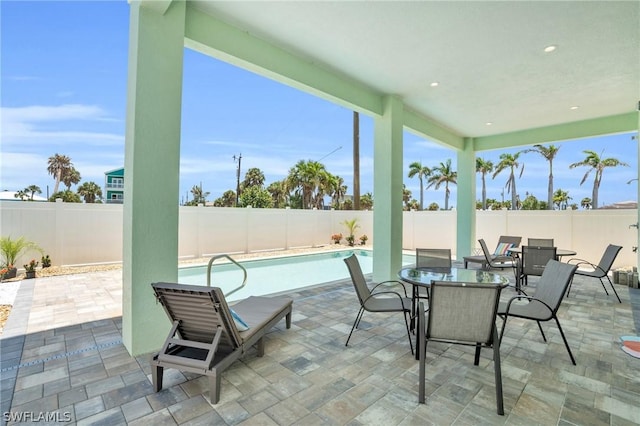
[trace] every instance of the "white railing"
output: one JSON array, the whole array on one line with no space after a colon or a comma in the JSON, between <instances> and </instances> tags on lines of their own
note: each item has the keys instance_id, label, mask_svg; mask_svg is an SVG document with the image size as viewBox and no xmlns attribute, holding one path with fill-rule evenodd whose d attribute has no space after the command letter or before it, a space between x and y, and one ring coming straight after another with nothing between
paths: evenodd
<instances>
[{"instance_id":1,"label":"white railing","mask_svg":"<svg viewBox=\"0 0 640 426\"><path fill-rule=\"evenodd\" d=\"M179 258L204 257L224 253L241 253L318 246L332 243L330 236L337 232L346 236L347 230L341 222L358 217L360 227L356 234L356 244L360 235L366 234L369 238L367 245L371 246L373 239L373 211L343 211L194 207L180 207L179 230ZM2 236L25 237L41 246L51 258L54 265L67 265L122 262L123 240L123 206L119 204L36 203L9 201L0 202L0 227ZM478 211L476 217L476 238L484 238L490 247L494 247L499 235L517 235L523 237L523 243L529 237L554 238L557 247L576 250L580 258L597 261L608 243L624 246L617 259L616 266L636 266L636 255L631 248L637 245L637 229L629 226L637 222L637 209L624 210L563 211ZM451 247L456 256L456 211L423 212L404 212L403 247L412 250L418 247Z\"/></svg>"}]
</instances>

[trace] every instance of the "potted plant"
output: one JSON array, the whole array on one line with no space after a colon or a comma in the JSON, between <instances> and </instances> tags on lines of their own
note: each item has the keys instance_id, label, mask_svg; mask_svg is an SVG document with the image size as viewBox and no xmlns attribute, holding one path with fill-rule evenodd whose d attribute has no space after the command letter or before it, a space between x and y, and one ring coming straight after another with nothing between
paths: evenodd
<instances>
[{"instance_id":1,"label":"potted plant","mask_svg":"<svg viewBox=\"0 0 640 426\"><path fill-rule=\"evenodd\" d=\"M13 265L8 265L0 269L0 281L7 279L15 278L17 273L17 268L13 267Z\"/></svg>"},{"instance_id":2,"label":"potted plant","mask_svg":"<svg viewBox=\"0 0 640 426\"><path fill-rule=\"evenodd\" d=\"M22 265L25 269L26 275L26 279L30 279L35 278L36 272L36 267L38 266L38 262L34 259L33 259L27 264Z\"/></svg>"},{"instance_id":3,"label":"potted plant","mask_svg":"<svg viewBox=\"0 0 640 426\"><path fill-rule=\"evenodd\" d=\"M368 238L366 234L364 234L359 238L360 240L360 245L365 245L368 240Z\"/></svg>"},{"instance_id":4,"label":"potted plant","mask_svg":"<svg viewBox=\"0 0 640 426\"><path fill-rule=\"evenodd\" d=\"M31 250L42 252L42 250L38 245L33 242L29 241L25 237L20 237L14 240L9 237L0 237L0 252L2 256L1 266L8 269L7 274L3 274L3 279L15 278L17 270L14 266L21 255Z\"/></svg>"},{"instance_id":5,"label":"potted plant","mask_svg":"<svg viewBox=\"0 0 640 426\"><path fill-rule=\"evenodd\" d=\"M335 244L339 244L341 240L343 237L341 233L337 233L332 235L331 238L334 242Z\"/></svg>"},{"instance_id":6,"label":"potted plant","mask_svg":"<svg viewBox=\"0 0 640 426\"><path fill-rule=\"evenodd\" d=\"M46 255L41 258L42 268L47 268L51 266L51 260L49 255Z\"/></svg>"},{"instance_id":7,"label":"potted plant","mask_svg":"<svg viewBox=\"0 0 640 426\"><path fill-rule=\"evenodd\" d=\"M349 235L345 238L349 246L354 246L355 242L355 235L354 237L355 232L359 227L358 223L357 225L358 219L356 218L350 220L346 220L340 223L347 227L349 231Z\"/></svg>"}]
</instances>

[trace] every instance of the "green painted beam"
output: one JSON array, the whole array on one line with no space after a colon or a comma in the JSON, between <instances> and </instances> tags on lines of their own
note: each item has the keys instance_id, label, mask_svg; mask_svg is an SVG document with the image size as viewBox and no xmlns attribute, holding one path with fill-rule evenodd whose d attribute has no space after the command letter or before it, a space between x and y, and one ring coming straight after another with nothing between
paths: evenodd
<instances>
[{"instance_id":1,"label":"green painted beam","mask_svg":"<svg viewBox=\"0 0 640 426\"><path fill-rule=\"evenodd\" d=\"M404 125L408 131L421 137L424 137L439 143L447 147L458 150L462 150L464 146L464 139L449 129L434 121L424 117L410 110L405 110L403 115L404 117Z\"/></svg>"},{"instance_id":2,"label":"green painted beam","mask_svg":"<svg viewBox=\"0 0 640 426\"><path fill-rule=\"evenodd\" d=\"M475 138L475 150L479 151L509 148L526 145L540 144L554 142L613 134L638 130L638 112L629 113L562 124L495 135Z\"/></svg>"},{"instance_id":3,"label":"green painted beam","mask_svg":"<svg viewBox=\"0 0 640 426\"><path fill-rule=\"evenodd\" d=\"M250 34L202 12L189 5L187 11L185 37L185 46L200 52L304 91L359 112L378 115L382 113L382 98L380 94L355 81L327 70L310 61L305 60Z\"/></svg>"},{"instance_id":4,"label":"green painted beam","mask_svg":"<svg viewBox=\"0 0 640 426\"><path fill-rule=\"evenodd\" d=\"M173 0L138 0L141 6L153 10L159 14L164 15L170 7Z\"/></svg>"}]
</instances>

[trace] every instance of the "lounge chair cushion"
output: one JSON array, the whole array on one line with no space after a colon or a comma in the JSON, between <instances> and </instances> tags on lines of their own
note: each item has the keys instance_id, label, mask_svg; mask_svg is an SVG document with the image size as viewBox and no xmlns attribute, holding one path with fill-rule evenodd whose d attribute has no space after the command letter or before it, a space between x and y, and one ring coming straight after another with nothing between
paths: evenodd
<instances>
[{"instance_id":1,"label":"lounge chair cushion","mask_svg":"<svg viewBox=\"0 0 640 426\"><path fill-rule=\"evenodd\" d=\"M250 327L235 310L231 309L230 310L237 329L240 331L245 331L249 329Z\"/></svg>"},{"instance_id":2,"label":"lounge chair cushion","mask_svg":"<svg viewBox=\"0 0 640 426\"><path fill-rule=\"evenodd\" d=\"M240 338L245 341L254 334L254 330L259 330L276 317L280 316L280 312L290 308L292 303L292 299L285 297L270 297L252 296L233 305L233 310L236 311L249 327L248 329L243 331L238 329Z\"/></svg>"},{"instance_id":3,"label":"lounge chair cushion","mask_svg":"<svg viewBox=\"0 0 640 426\"><path fill-rule=\"evenodd\" d=\"M506 256L509 254L509 250L515 246L511 243L499 243L496 248L496 249L494 253L495 256Z\"/></svg>"}]
</instances>

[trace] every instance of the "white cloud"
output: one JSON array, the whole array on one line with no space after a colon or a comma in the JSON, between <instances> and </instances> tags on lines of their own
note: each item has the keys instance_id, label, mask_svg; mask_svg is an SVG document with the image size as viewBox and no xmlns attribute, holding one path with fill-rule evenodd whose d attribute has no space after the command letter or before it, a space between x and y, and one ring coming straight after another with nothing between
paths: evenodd
<instances>
[{"instance_id":1,"label":"white cloud","mask_svg":"<svg viewBox=\"0 0 640 426\"><path fill-rule=\"evenodd\" d=\"M2 107L0 111L1 119L1 131L3 146L12 145L18 145L23 148L27 146L40 146L50 144L68 145L72 143L80 143L101 146L124 145L124 135L110 132L75 130L83 126L82 122L115 121L103 109L97 106L76 104L66 104L57 106Z\"/></svg>"}]
</instances>

